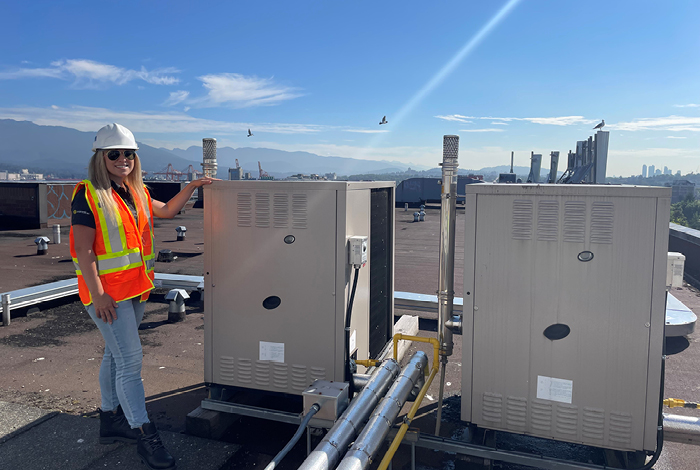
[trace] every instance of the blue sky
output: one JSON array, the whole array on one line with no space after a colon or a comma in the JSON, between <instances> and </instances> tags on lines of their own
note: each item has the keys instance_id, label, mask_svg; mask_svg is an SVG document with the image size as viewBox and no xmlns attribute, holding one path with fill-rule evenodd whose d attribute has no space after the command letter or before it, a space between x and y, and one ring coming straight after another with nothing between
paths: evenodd
<instances>
[{"instance_id":1,"label":"blue sky","mask_svg":"<svg viewBox=\"0 0 700 470\"><path fill-rule=\"evenodd\" d=\"M251 146L366 159L382 159L433 167L440 161L443 134L460 134L460 167L474 169L508 163L513 150L516 165L528 166L530 151L547 155L554 149L564 154L593 133L592 127L604 118L610 134L608 175L640 174L643 163L689 172L700 172L700 1L638 1L579 2L559 0L426 1L320 1L199 2L159 1L63 1L2 2L0 14L5 20L0 35L0 117L91 131L115 121L130 127L140 142L166 148L200 145L203 137L217 137L220 146ZM385 114L389 124L378 125ZM245 137L249 127L255 136Z\"/></svg>"}]
</instances>

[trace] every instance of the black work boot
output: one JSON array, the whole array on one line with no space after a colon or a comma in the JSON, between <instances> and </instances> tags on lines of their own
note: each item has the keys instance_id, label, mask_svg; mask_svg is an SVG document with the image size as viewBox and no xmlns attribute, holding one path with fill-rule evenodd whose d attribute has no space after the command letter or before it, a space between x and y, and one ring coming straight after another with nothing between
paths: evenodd
<instances>
[{"instance_id":1,"label":"black work boot","mask_svg":"<svg viewBox=\"0 0 700 470\"><path fill-rule=\"evenodd\" d=\"M142 427L143 432L139 437L137 444L137 451L143 463L153 470L170 470L175 468L175 461L171 454L167 451L163 445L157 430L153 423L145 423Z\"/></svg>"},{"instance_id":2,"label":"black work boot","mask_svg":"<svg viewBox=\"0 0 700 470\"><path fill-rule=\"evenodd\" d=\"M136 443L141 433L139 429L131 429L120 405L115 412L100 410L100 444L111 444L118 441L132 444Z\"/></svg>"}]
</instances>

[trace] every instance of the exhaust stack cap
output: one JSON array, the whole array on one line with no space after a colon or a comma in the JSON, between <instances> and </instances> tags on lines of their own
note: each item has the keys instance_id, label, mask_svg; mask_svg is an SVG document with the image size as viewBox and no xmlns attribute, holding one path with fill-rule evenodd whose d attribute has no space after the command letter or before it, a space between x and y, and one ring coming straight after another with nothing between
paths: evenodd
<instances>
[{"instance_id":1,"label":"exhaust stack cap","mask_svg":"<svg viewBox=\"0 0 700 470\"><path fill-rule=\"evenodd\" d=\"M43 255L47 253L48 251L48 244L50 240L48 237L42 236L41 237L37 237L34 241L34 242L37 246L37 255Z\"/></svg>"}]
</instances>

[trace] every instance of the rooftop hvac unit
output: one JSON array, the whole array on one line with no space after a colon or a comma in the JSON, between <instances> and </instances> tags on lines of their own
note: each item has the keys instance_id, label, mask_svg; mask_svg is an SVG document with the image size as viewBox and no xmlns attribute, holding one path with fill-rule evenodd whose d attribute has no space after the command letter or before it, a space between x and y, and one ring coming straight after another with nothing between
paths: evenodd
<instances>
[{"instance_id":1,"label":"rooftop hvac unit","mask_svg":"<svg viewBox=\"0 0 700 470\"><path fill-rule=\"evenodd\" d=\"M360 269L351 318L350 354L357 359L374 358L391 338L393 329L394 182L348 182L218 181L205 188L205 328L205 382L216 384L300 395L314 380L343 381L346 312L354 275L349 259L350 238L368 237L367 263Z\"/></svg>"},{"instance_id":2,"label":"rooftop hvac unit","mask_svg":"<svg viewBox=\"0 0 700 470\"><path fill-rule=\"evenodd\" d=\"M494 185L468 185L466 200L462 408L462 419L481 427L625 451L654 451L656 444L664 333L665 287L670 203L670 191L666 188L572 185Z\"/></svg>"}]
</instances>

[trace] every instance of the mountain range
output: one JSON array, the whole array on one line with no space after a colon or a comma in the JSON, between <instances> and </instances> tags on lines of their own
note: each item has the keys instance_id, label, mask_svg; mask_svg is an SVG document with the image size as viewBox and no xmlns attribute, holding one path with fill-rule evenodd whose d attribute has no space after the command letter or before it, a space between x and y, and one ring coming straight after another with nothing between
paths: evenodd
<instances>
[{"instance_id":1,"label":"mountain range","mask_svg":"<svg viewBox=\"0 0 700 470\"><path fill-rule=\"evenodd\" d=\"M0 125L0 171L5 166L26 168L39 173L73 173L85 176L95 133L80 131L66 127L37 125L31 122L2 119ZM410 166L398 162L365 160L328 156L321 156L306 152L292 152L263 148L243 148L219 147L217 151L218 177L227 178L228 167L234 167L237 158L245 172L250 172L257 177L259 161L265 171L276 177L283 177L298 173L315 174L335 173L339 175L347 175L363 173L389 173L406 171ZM186 149L174 149L156 148L139 142L139 155L144 170L150 172L161 172L170 164L177 170L182 170L191 165L196 169L201 169L202 147L193 146ZM413 169L428 169L421 166Z\"/></svg>"},{"instance_id":2,"label":"mountain range","mask_svg":"<svg viewBox=\"0 0 700 470\"><path fill-rule=\"evenodd\" d=\"M47 174L55 174L61 177L84 177L87 173L87 167L95 134L64 127L38 125L31 122L2 119L0 123L0 170L16 171L20 168L26 168L33 172ZM243 147L239 148L219 147L217 151L218 177L228 179L228 168L234 167L237 158L244 172L249 172L256 178L258 174L258 162L267 173L279 179L297 173L318 174L335 173L339 176L400 173L406 172L409 168L420 171L424 175L440 176L441 169L409 165L393 161L383 161L365 160L333 156L321 156L307 152L290 152L276 149ZM186 149L176 149L156 148L139 142L139 153L143 170L150 172L162 172L171 164L177 170L184 170L190 165L201 171L202 147L192 146ZM474 173L488 175L509 171L509 167L504 165L476 170L459 169L460 174ZM516 174L527 176L529 167L514 167ZM542 175L548 174L548 168L542 168Z\"/></svg>"}]
</instances>

